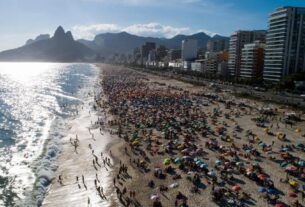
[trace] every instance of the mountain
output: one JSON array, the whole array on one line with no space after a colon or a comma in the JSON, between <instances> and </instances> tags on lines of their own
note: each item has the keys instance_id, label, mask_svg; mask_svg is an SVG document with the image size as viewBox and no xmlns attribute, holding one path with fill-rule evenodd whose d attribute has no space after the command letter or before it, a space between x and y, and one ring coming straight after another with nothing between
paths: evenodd
<instances>
[{"instance_id":1,"label":"mountain","mask_svg":"<svg viewBox=\"0 0 305 207\"><path fill-rule=\"evenodd\" d=\"M33 41L28 42L28 44L18 48L1 52L0 53L0 61L40 61L61 62L65 62L82 61L90 59L95 58L95 51L77 41L75 41L70 31L66 32L64 30L60 25L56 30L52 38L46 38L46 36L41 37L37 38Z\"/></svg>"},{"instance_id":2,"label":"mountain","mask_svg":"<svg viewBox=\"0 0 305 207\"><path fill-rule=\"evenodd\" d=\"M213 39L225 39L229 41L229 38L218 35L211 37L203 32L191 35L178 35L174 37L169 39L163 38L143 37L130 34L125 32L120 33L108 33L100 34L95 37L93 41L83 40L78 40L79 42L96 51L103 56L108 56L117 53L121 54L124 53L128 53L132 52L134 48L142 46L146 42L154 42L158 45L163 45L170 49L180 49L182 40L189 39L196 39L198 42L198 48L205 48L208 40Z\"/></svg>"},{"instance_id":3,"label":"mountain","mask_svg":"<svg viewBox=\"0 0 305 207\"><path fill-rule=\"evenodd\" d=\"M34 39L35 40L31 39L27 40L25 45L28 45L38 41L43 40L50 39L50 35L48 34L42 34L38 36Z\"/></svg>"}]
</instances>

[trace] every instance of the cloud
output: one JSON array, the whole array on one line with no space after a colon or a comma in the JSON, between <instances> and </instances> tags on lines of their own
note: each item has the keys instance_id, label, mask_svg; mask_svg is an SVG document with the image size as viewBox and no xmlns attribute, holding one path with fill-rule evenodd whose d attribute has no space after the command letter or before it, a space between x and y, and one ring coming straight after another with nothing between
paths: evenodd
<instances>
[{"instance_id":1,"label":"cloud","mask_svg":"<svg viewBox=\"0 0 305 207\"><path fill-rule=\"evenodd\" d=\"M107 4L120 4L136 6L148 6L159 5L165 5L184 4L191 4L203 2L208 1L210 0L83 0L81 1L90 2L97 2Z\"/></svg>"},{"instance_id":2,"label":"cloud","mask_svg":"<svg viewBox=\"0 0 305 207\"><path fill-rule=\"evenodd\" d=\"M84 39L93 39L95 36L97 34L109 32L115 33L124 31L135 35L145 36L158 37L164 37L169 38L179 34L188 34L192 31L187 27L175 27L167 25L163 25L159 23L149 23L147 24L136 24L124 27L120 26L116 24L95 24L86 26L82 25L77 25L72 27L72 32L75 37L75 38L79 39L83 38Z\"/></svg>"}]
</instances>

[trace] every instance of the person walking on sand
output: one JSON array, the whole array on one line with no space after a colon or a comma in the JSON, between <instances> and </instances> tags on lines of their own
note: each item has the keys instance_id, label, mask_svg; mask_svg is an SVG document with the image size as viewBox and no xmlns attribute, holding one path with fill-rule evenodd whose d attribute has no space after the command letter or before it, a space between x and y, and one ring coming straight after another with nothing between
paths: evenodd
<instances>
[{"instance_id":1,"label":"person walking on sand","mask_svg":"<svg viewBox=\"0 0 305 207\"><path fill-rule=\"evenodd\" d=\"M61 185L63 185L62 178L61 174L60 176L59 174L58 181L60 184Z\"/></svg>"}]
</instances>

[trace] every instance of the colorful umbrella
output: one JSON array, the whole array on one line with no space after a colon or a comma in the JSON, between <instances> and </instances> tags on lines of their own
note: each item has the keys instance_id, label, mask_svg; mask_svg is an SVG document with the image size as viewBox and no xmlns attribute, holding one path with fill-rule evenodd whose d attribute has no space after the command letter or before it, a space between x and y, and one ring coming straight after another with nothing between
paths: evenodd
<instances>
[{"instance_id":1,"label":"colorful umbrella","mask_svg":"<svg viewBox=\"0 0 305 207\"><path fill-rule=\"evenodd\" d=\"M232 190L235 192L239 191L240 189L241 191L241 187L238 185L236 185L232 187Z\"/></svg>"}]
</instances>

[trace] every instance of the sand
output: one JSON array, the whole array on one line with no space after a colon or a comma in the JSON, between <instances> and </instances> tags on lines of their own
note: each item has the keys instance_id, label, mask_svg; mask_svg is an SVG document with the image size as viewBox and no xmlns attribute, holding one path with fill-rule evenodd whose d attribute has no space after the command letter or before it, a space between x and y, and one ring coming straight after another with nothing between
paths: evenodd
<instances>
[{"instance_id":1,"label":"sand","mask_svg":"<svg viewBox=\"0 0 305 207\"><path fill-rule=\"evenodd\" d=\"M129 166L129 173L132 178L125 181L119 187L126 187L127 189L136 191L136 201L143 206L148 207L152 206L152 202L149 197L153 194L161 195L161 201L164 206L174 206L175 198L179 190L190 199L188 201L189 206L219 206L213 200L210 194L212 187L211 183L207 180L203 180L204 187L201 189L199 194L194 194L189 191L194 184L186 179L187 175L180 173L183 179L173 180L170 176L165 180L159 180L154 177L152 172L144 173L138 170L134 163L130 163L130 160L142 158L131 153L126 154L124 151L125 146L129 149L128 144L122 142L112 146L113 155L119 160ZM275 125L278 120L273 121L274 127L271 131L275 133L280 131L287 134L290 142L283 142L279 140L274 136L270 136L265 133L263 128L257 127L251 119L258 116L257 112L250 115L243 115L230 121L224 119L224 117L220 118L218 122L226 121L228 125L227 130L232 132L236 121L244 130L242 133L237 133L238 138L234 140L235 144L240 147L244 144L248 144L248 141L244 139L244 132L248 129L252 130L257 136L267 144L271 144L274 140L274 150L278 149L282 144L294 144L297 140L301 138L301 134L294 131L298 128L303 129L304 134L305 122L301 122L291 128L280 123L280 129L276 129ZM293 191L288 185L279 182L280 178L285 179L286 174L283 169L279 167L279 164L267 159L267 154L263 153L261 159L256 161L252 160L244 161L248 164L258 162L264 170L273 180L276 188L284 193L280 200L289 205L296 200L288 197L287 193ZM243 175L234 175L236 183L241 186L243 191L251 195L250 206L268 206L267 201L262 199L261 195L257 192L260 186ZM142 73L148 78L151 85L155 82L165 84L164 89L168 86L177 86L182 88L191 92L215 92L207 87L202 87L196 86L171 79L152 75L146 73ZM209 153L205 161L209 164L209 168L213 167L216 159L218 159L219 154L208 149L204 149ZM162 160L169 157L167 155L156 158L149 156L152 163L149 168L153 171L153 165L162 166ZM161 185L168 186L174 183L178 183L179 187L173 189L161 194L157 186ZM265 103L239 98L235 98L236 101L242 101L253 105L258 108L263 107ZM294 150L291 154L296 155L302 159L305 159L305 154ZM152 189L148 187L148 180L154 180L156 187ZM207 112L211 112L216 105L205 106ZM232 95L225 93L218 94L232 100ZM197 145L204 146L206 139L198 140ZM222 111L227 111L223 105L216 103ZM230 143L219 141L223 146L229 146ZM280 110L280 112L293 110L286 107L284 110ZM274 105L272 106L280 108L280 106ZM301 200L300 193L299 200ZM158 85L156 88L161 87ZM118 164L116 169L118 170Z\"/></svg>"},{"instance_id":2,"label":"sand","mask_svg":"<svg viewBox=\"0 0 305 207\"><path fill-rule=\"evenodd\" d=\"M190 190L193 185L187 178L187 175L180 172L182 179L177 180L173 180L170 176L165 180L156 179L153 175L153 165L162 165L162 161L169 156L167 155L152 157L150 155L151 163L150 168L152 171L148 173L141 172L131 160L141 158L131 152L129 146L121 139L116 136L105 131L103 136L99 133L99 129L91 130L95 135L95 140L92 139L88 129L92 122L96 121L97 117L94 113L88 114L89 108L87 104L80 113L79 117L74 120L71 124L70 134L63 141L63 151L58 161L59 167L56 173L56 178L52 183L42 206L119 206L118 199L113 186L112 179L117 176L120 165L120 161L128 166L128 173L131 177L118 180L115 185L121 189L125 187L129 190L135 191L137 195L133 199L133 203L146 207L153 206L150 197L154 193L160 195L163 206L168 207L174 206L175 198L179 190L188 197L188 203L190 207L219 206L212 199L211 193L212 185L208 180L202 178L203 187L198 194L191 193ZM280 123L280 129L270 129L275 133L279 131L286 133L290 141L289 143L285 143L272 136L267 135L262 128L256 126L251 119L257 117L258 113L254 112L250 114L234 118L234 120L228 120L223 117L219 118L218 122L226 121L228 125L227 129L229 132L233 131L236 122L245 130L250 129L262 140L267 144L271 144L274 140L274 148L277 149L283 144L293 144L302 136L294 131L297 127L305 130L305 123L301 122L291 128ZM280 178L285 179L285 171L279 167L279 164L267 159L267 155L263 153L261 160L245 160L244 162L248 164L258 162L263 167L265 172L273 179L276 188L280 189L285 195L281 196L280 200L290 205L295 200L288 197L287 193L291 191L290 186L279 182ZM145 73L142 73L147 79L148 84L155 88L171 86L180 87L191 92L214 92L212 88L196 86L172 79L164 78ZM243 191L251 195L251 206L268 206L266 202L257 191L259 187L256 183L250 180L243 175L236 174L235 176L235 182L241 186ZM98 156L101 152L105 153L109 152L108 147L109 145L113 156L111 161L115 164L113 168L101 168L96 171L92 164L92 154L88 147L90 142ZM101 184L106 190L107 201L100 199L96 192L94 185L95 173L98 172ZM216 159L218 159L219 153L207 149L203 149L208 153L205 160L209 164L209 168L213 167ZM76 133L80 142L79 153L75 155L74 150L69 141L70 137L75 138ZM75 177L84 175L89 190L85 190L82 185L80 190L77 185ZM237 134L237 138L233 141L238 147L248 143L244 136L244 132ZM168 186L174 182L178 183L179 187L160 193L158 186L161 185ZM257 101L235 98L234 100L248 103L258 108L266 104ZM198 138L196 142L197 146L204 146L207 139ZM222 97L227 97L228 100L234 98L230 93L219 93ZM305 154L295 151L291 153L303 159L305 159ZM156 188L149 188L147 184L149 180L154 180ZM205 106L206 113L211 112L216 105ZM63 178L63 186L58 183L57 179L60 174ZM115 66L100 65L101 70L111 68ZM214 103L223 111L227 111L222 104ZM231 144L219 140L220 144L227 146ZM165 84L164 86L156 85L155 82ZM88 205L88 198L90 198L90 205ZM127 147L128 152L124 153ZM112 114L108 114L108 119ZM275 119L274 124L278 123ZM115 126L112 130L116 130Z\"/></svg>"},{"instance_id":3,"label":"sand","mask_svg":"<svg viewBox=\"0 0 305 207\"><path fill-rule=\"evenodd\" d=\"M80 108L79 115L71 122L68 136L63 139L62 152L58 160L58 168L54 177L55 177L50 186L43 203L43 207L53 207L98 206L110 206L115 203L116 197L113 196L113 190L111 186L112 176L112 168L108 166L104 167L101 157L101 152L103 152L103 157L108 157L111 159L108 153L108 145L114 141L107 130L103 130L101 135L99 128L92 126L101 115L94 111L91 106L93 100L92 96L89 101L83 105L83 109ZM102 200L97 193L94 182L97 172L99 180L98 185L103 187L107 200ZM97 171L92 164L94 158L92 152L89 148L89 144L91 144L95 154L99 159L99 163L102 167L97 167ZM70 138L75 139L77 134L80 145L77 150L78 154L74 152L74 148L70 142ZM87 186L87 191L82 183L82 174L85 178L85 182ZM58 181L58 177L61 175L63 182L62 186ZM78 184L75 180L78 175L81 188L79 189ZM90 204L88 204L88 199L90 199ZM91 128L90 132L87 128ZM94 134L94 138L92 138L92 134Z\"/></svg>"}]
</instances>

